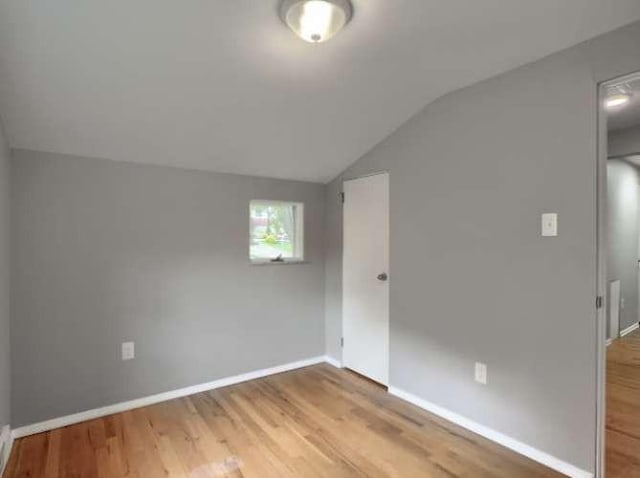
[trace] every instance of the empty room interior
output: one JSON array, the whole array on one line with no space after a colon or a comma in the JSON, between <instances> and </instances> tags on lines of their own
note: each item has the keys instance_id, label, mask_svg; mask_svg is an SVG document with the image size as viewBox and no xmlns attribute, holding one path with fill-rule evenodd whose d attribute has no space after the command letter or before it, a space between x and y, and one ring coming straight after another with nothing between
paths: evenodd
<instances>
[{"instance_id":1,"label":"empty room interior","mask_svg":"<svg viewBox=\"0 0 640 478\"><path fill-rule=\"evenodd\" d=\"M365 477L640 478L640 4L639 0L468 0L439 2L419 0L128 0L0 0L0 477L5 478L334 478Z\"/></svg>"},{"instance_id":2,"label":"empty room interior","mask_svg":"<svg viewBox=\"0 0 640 478\"><path fill-rule=\"evenodd\" d=\"M606 96L605 105L607 117L607 229L608 322L607 333L607 375L606 396L607 410L606 431L608 443L607 450L607 469L612 476L633 476L630 470L639 471L640 415L640 333L639 327L640 261L640 72L608 82L605 86Z\"/></svg>"}]
</instances>

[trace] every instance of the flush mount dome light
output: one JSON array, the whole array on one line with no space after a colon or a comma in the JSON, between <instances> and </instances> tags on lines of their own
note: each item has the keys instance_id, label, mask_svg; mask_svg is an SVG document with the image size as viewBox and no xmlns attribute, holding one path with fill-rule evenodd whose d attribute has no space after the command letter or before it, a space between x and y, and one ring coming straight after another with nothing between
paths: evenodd
<instances>
[{"instance_id":1,"label":"flush mount dome light","mask_svg":"<svg viewBox=\"0 0 640 478\"><path fill-rule=\"evenodd\" d=\"M620 107L627 104L631 100L631 95L627 93L617 92L618 93L608 95L605 100L605 106L610 109L613 108Z\"/></svg>"},{"instance_id":2,"label":"flush mount dome light","mask_svg":"<svg viewBox=\"0 0 640 478\"><path fill-rule=\"evenodd\" d=\"M280 15L285 24L302 39L308 42L317 43L325 41L331 38L349 22L353 13L353 8L350 0L283 0L280 11Z\"/></svg>"}]
</instances>

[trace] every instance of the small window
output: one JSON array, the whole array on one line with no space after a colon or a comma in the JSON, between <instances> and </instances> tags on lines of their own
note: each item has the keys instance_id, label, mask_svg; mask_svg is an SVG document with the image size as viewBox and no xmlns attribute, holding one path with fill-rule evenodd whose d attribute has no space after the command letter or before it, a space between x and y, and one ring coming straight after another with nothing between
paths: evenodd
<instances>
[{"instance_id":1,"label":"small window","mask_svg":"<svg viewBox=\"0 0 640 478\"><path fill-rule=\"evenodd\" d=\"M303 247L303 226L304 220L302 203L266 201L255 200L250 202L250 258L252 262L263 263L299 262L304 260Z\"/></svg>"}]
</instances>

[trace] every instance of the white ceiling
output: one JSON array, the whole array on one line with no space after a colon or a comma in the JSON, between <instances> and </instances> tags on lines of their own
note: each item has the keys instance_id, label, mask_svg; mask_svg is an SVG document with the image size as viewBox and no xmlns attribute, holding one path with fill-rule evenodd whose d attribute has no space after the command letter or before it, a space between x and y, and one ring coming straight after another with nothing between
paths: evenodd
<instances>
[{"instance_id":1,"label":"white ceiling","mask_svg":"<svg viewBox=\"0 0 640 478\"><path fill-rule=\"evenodd\" d=\"M614 108L608 111L607 118L609 131L613 131L633 127L640 125L640 75L634 75L633 79L626 81L620 83L624 91L631 94L631 100L623 106Z\"/></svg>"},{"instance_id":2,"label":"white ceiling","mask_svg":"<svg viewBox=\"0 0 640 478\"><path fill-rule=\"evenodd\" d=\"M639 0L356 0L353 22L330 42L313 45L297 39L277 18L278 0L0 0L0 108L12 147L218 171L327 182L428 103L446 93L546 55L640 18Z\"/></svg>"}]
</instances>

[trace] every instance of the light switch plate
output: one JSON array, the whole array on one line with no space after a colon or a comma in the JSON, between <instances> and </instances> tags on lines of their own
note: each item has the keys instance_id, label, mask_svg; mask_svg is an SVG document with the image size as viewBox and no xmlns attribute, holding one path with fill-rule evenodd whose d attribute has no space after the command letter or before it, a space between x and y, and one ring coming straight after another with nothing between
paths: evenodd
<instances>
[{"instance_id":1,"label":"light switch plate","mask_svg":"<svg viewBox=\"0 0 640 478\"><path fill-rule=\"evenodd\" d=\"M479 383L484 384L486 385L487 381L487 365L483 363L476 362L475 365L475 381Z\"/></svg>"},{"instance_id":2,"label":"light switch plate","mask_svg":"<svg viewBox=\"0 0 640 478\"><path fill-rule=\"evenodd\" d=\"M122 351L121 349L122 360L130 360L135 358L135 347L134 342L125 342L123 343L122 344Z\"/></svg>"},{"instance_id":3,"label":"light switch plate","mask_svg":"<svg viewBox=\"0 0 640 478\"><path fill-rule=\"evenodd\" d=\"M542 213L541 230L542 236L547 237L553 237L558 235L558 213Z\"/></svg>"}]
</instances>

